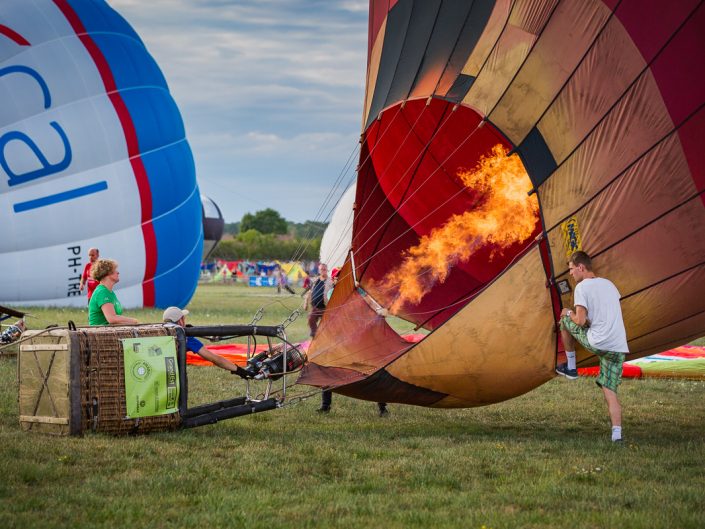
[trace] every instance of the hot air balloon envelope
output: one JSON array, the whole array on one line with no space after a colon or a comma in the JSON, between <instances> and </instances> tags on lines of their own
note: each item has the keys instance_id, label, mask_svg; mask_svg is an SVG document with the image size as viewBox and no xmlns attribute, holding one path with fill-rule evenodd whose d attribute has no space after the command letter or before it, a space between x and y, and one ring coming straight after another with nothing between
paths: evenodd
<instances>
[{"instance_id":1,"label":"hot air balloon envelope","mask_svg":"<svg viewBox=\"0 0 705 529\"><path fill-rule=\"evenodd\" d=\"M192 155L185 136L182 120L160 70L131 26L103 1L63 0L32 2L9 0L0 4L0 212L4 232L0 242L0 300L15 305L85 305L85 293L79 292L79 278L90 247L100 248L101 256L116 259L121 265L120 299L125 306L186 305L196 288L202 251L201 207Z\"/></svg>"},{"instance_id":2,"label":"hot air balloon envelope","mask_svg":"<svg viewBox=\"0 0 705 529\"><path fill-rule=\"evenodd\" d=\"M299 381L365 399L441 407L467 407L501 401L521 394L552 378L557 353L561 351L555 324L562 307L573 305L567 259L582 248L592 256L596 272L614 281L620 292L631 358L653 354L705 334L705 193L705 110L705 71L692 62L705 53L705 5L694 1L674 3L605 0L371 1L367 81L351 253L309 352L309 363ZM430 331L421 341L412 343L397 335L370 302L370 298L400 317ZM597 357L579 350L579 366L596 365Z\"/></svg>"}]
</instances>

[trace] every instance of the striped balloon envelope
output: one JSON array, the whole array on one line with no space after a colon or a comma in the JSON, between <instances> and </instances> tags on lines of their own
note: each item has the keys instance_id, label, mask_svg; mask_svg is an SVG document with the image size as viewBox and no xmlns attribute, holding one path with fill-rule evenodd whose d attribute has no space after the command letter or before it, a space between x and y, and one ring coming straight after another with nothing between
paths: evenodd
<instances>
[{"instance_id":1,"label":"striped balloon envelope","mask_svg":"<svg viewBox=\"0 0 705 529\"><path fill-rule=\"evenodd\" d=\"M86 297L79 292L79 279L90 247L98 247L103 257L116 259L120 263L121 281L116 288L122 304L128 307L186 305L196 288L203 243L200 198L193 159L185 134L182 119L159 68L129 24L102 0L4 0L0 5L0 255L0 299L3 303L27 305L85 305Z\"/></svg>"},{"instance_id":2,"label":"striped balloon envelope","mask_svg":"<svg viewBox=\"0 0 705 529\"><path fill-rule=\"evenodd\" d=\"M631 359L666 350L705 334L705 148L705 70L699 65L705 52L705 6L700 1L586 0L490 0L469 2L433 0L371 0L367 79L352 241L348 260L309 353L309 363L299 381L364 399L440 407L467 407L492 403L520 395L551 379L562 348L554 325L563 306L572 306L572 284L567 272L567 257L580 248L592 255L597 274L611 279L620 290ZM384 311L410 322L426 336L413 344L396 334ZM579 366L596 365L597 358L579 350Z\"/></svg>"}]
</instances>

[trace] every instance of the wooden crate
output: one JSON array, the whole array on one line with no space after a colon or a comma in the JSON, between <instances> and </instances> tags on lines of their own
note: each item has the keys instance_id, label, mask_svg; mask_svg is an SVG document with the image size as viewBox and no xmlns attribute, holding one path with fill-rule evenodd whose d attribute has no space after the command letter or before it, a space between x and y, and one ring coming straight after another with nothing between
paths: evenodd
<instances>
[{"instance_id":1,"label":"wooden crate","mask_svg":"<svg viewBox=\"0 0 705 529\"><path fill-rule=\"evenodd\" d=\"M180 373L185 369L185 342L183 329L159 325L146 325L134 327L87 327L74 330L56 329L45 331L26 331L22 338L31 338L21 344L18 359L19 399L19 415L21 428L25 430L60 435L80 435L87 431L101 432L120 435L177 429L181 422L179 413L135 419L126 417L122 338L174 335L177 339ZM184 373L181 386L182 397L180 402L185 407L187 387Z\"/></svg>"},{"instance_id":2,"label":"wooden crate","mask_svg":"<svg viewBox=\"0 0 705 529\"><path fill-rule=\"evenodd\" d=\"M78 343L68 330L58 329L47 331L25 331L23 338L31 338L21 344L18 357L19 401L19 413L20 425L23 430L62 435L77 434L81 432L80 364Z\"/></svg>"}]
</instances>

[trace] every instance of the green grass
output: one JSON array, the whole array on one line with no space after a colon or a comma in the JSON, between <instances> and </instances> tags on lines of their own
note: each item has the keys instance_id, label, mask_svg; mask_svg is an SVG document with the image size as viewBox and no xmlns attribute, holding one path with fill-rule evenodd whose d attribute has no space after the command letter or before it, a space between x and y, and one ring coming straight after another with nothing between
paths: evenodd
<instances>
[{"instance_id":1,"label":"green grass","mask_svg":"<svg viewBox=\"0 0 705 529\"><path fill-rule=\"evenodd\" d=\"M516 527L637 528L700 528L705 526L705 426L705 382L655 380L625 381L621 389L626 443L621 447L610 444L606 410L593 380L553 380L523 397L493 406L463 410L436 410L392 404L390 418L378 418L375 404L334 395L333 411L324 417L314 412L320 402L317 396L285 408L186 431L120 438L90 434L82 438L52 437L20 432L17 415L16 360L2 357L0 371L0 527L195 528L417 527L510 528ZM191 306L194 323L246 323L259 306L268 304L262 324L279 324L301 299L267 296L243 287L201 286ZM202 403L236 395L241 389L228 374L216 368L189 368L190 400ZM85 321L85 311L32 310L37 316L29 325ZM290 327L290 336L297 341L307 335L303 316ZM129 311L143 321L158 321L158 311Z\"/></svg>"}]
</instances>

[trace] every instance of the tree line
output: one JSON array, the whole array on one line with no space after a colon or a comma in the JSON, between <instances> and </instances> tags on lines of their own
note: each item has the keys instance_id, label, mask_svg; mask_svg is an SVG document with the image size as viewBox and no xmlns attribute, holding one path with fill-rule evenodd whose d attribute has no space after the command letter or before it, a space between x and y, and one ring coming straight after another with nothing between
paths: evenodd
<instances>
[{"instance_id":1,"label":"tree line","mask_svg":"<svg viewBox=\"0 0 705 529\"><path fill-rule=\"evenodd\" d=\"M224 232L229 236L223 239L216 248L212 256L218 258L229 260L246 259L254 260L263 259L287 260L291 259L318 260L321 240L328 223L313 221L307 221L303 223L296 223L286 220L274 209L268 208L254 213L246 213L240 222L226 223Z\"/></svg>"}]
</instances>

